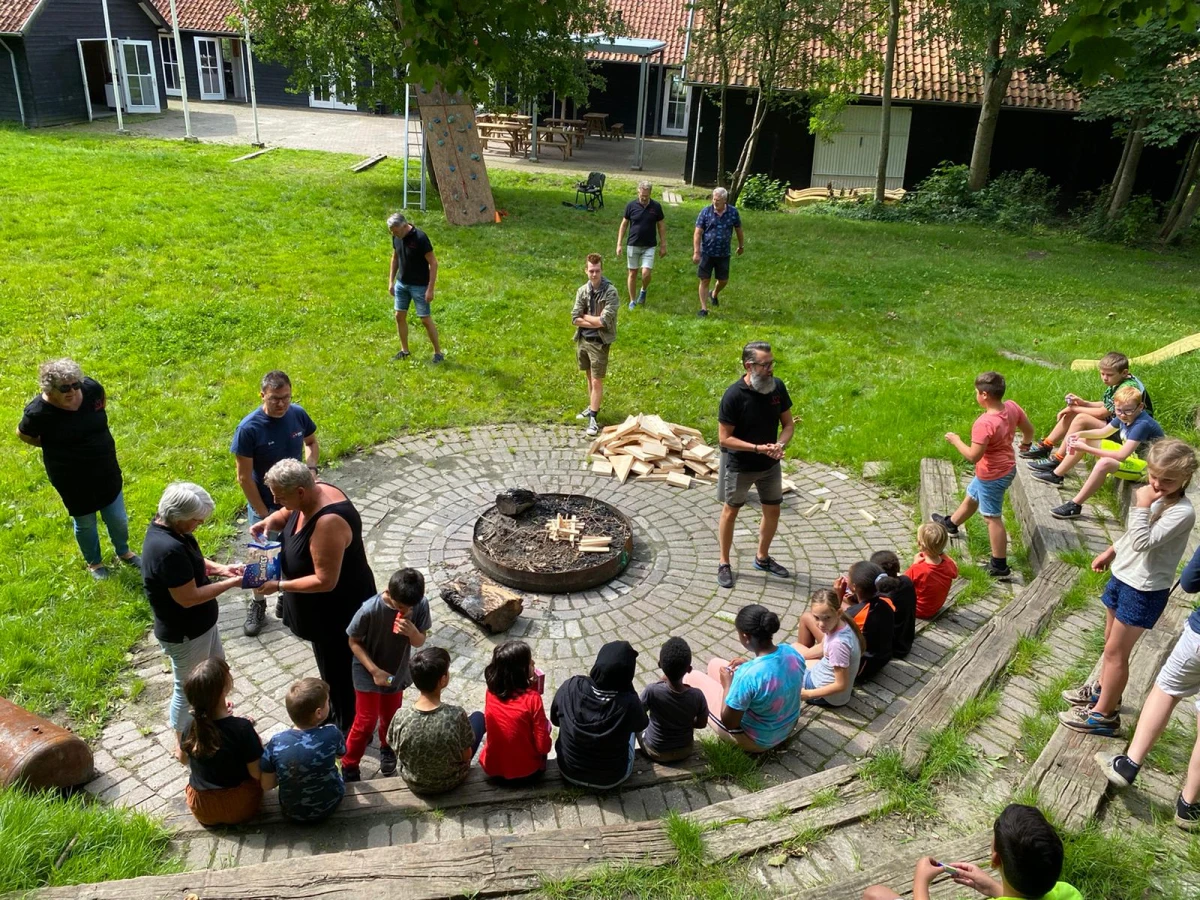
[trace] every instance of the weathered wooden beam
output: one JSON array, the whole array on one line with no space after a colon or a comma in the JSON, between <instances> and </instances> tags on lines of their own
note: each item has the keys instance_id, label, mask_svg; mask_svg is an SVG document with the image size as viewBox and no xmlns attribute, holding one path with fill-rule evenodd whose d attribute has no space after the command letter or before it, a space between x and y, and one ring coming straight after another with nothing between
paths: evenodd
<instances>
[{"instance_id":1,"label":"weathered wooden beam","mask_svg":"<svg viewBox=\"0 0 1200 900\"><path fill-rule=\"evenodd\" d=\"M929 522L933 513L950 514L959 506L959 492L954 468L950 461L937 458L923 458L920 462L920 480L918 498L922 522ZM951 538L950 546L960 549L965 549L965 529L961 529L958 536Z\"/></svg>"},{"instance_id":2,"label":"weathered wooden beam","mask_svg":"<svg viewBox=\"0 0 1200 900\"><path fill-rule=\"evenodd\" d=\"M895 747L901 751L906 766L913 769L920 763L924 749L922 735L946 726L958 707L987 690L998 678L1008 664L1021 637L1036 634L1048 623L1061 598L1078 577L1078 569L1059 560L1046 565L1024 592L977 629L967 642L934 676L899 715L880 732L874 748Z\"/></svg>"},{"instance_id":3,"label":"weathered wooden beam","mask_svg":"<svg viewBox=\"0 0 1200 900\"><path fill-rule=\"evenodd\" d=\"M270 152L274 149L272 146L267 148L259 149L233 159L229 162L234 162L245 161L256 158Z\"/></svg>"},{"instance_id":4,"label":"weathered wooden beam","mask_svg":"<svg viewBox=\"0 0 1200 900\"><path fill-rule=\"evenodd\" d=\"M1054 519L1048 511L1060 503L1059 492L1055 487L1037 479L1024 461L1018 458L1017 475L1009 492L1009 497L1022 527L1022 539L1028 549L1030 562L1036 570L1064 552L1082 549L1083 545L1072 521Z\"/></svg>"}]
</instances>

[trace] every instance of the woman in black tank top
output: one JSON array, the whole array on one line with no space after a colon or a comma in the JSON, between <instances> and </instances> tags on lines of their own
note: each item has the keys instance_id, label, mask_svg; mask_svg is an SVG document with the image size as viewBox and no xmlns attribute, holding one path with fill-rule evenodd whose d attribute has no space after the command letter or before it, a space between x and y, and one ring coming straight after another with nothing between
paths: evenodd
<instances>
[{"instance_id":1,"label":"woman in black tank top","mask_svg":"<svg viewBox=\"0 0 1200 900\"><path fill-rule=\"evenodd\" d=\"M252 527L251 534L256 537L273 530L281 531L281 579L263 586L263 593L282 592L284 623L299 638L311 642L320 676L330 686L330 720L347 734L355 716L355 698L351 669L352 659L346 629L362 603L377 593L374 577L366 557L360 515L345 494L332 485L315 482L312 472L298 460L286 459L271 467L266 476L267 485L284 508Z\"/></svg>"}]
</instances>

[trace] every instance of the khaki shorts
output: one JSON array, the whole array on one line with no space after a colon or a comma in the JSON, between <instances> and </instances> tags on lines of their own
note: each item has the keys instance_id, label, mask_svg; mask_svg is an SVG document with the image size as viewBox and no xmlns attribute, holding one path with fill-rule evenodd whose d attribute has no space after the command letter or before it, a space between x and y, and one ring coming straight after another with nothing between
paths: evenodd
<instances>
[{"instance_id":1,"label":"khaki shorts","mask_svg":"<svg viewBox=\"0 0 1200 900\"><path fill-rule=\"evenodd\" d=\"M739 508L745 504L751 487L755 487L762 505L780 505L782 501L782 480L781 467L778 460L767 470L748 472L728 472L727 467L728 454L722 451L718 474L717 496L720 501L732 507Z\"/></svg>"},{"instance_id":2,"label":"khaki shorts","mask_svg":"<svg viewBox=\"0 0 1200 900\"><path fill-rule=\"evenodd\" d=\"M580 370L590 373L592 377L599 378L605 377L608 365L610 349L611 345L582 339L578 342L577 351L577 358Z\"/></svg>"}]
</instances>

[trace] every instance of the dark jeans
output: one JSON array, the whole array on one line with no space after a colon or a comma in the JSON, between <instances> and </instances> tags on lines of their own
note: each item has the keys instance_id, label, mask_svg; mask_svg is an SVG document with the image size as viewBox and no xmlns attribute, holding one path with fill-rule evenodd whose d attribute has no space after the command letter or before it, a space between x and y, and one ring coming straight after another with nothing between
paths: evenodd
<instances>
[{"instance_id":1,"label":"dark jeans","mask_svg":"<svg viewBox=\"0 0 1200 900\"><path fill-rule=\"evenodd\" d=\"M473 757L477 753L486 732L485 717L482 712L477 711L470 714L468 718L474 735L472 747L472 753Z\"/></svg>"},{"instance_id":2,"label":"dark jeans","mask_svg":"<svg viewBox=\"0 0 1200 900\"><path fill-rule=\"evenodd\" d=\"M353 655L344 634L330 639L313 642L313 653L320 677L330 686L330 712L327 722L337 725L343 735L347 735L354 721L356 710L356 699L352 675L352 665Z\"/></svg>"}]
</instances>

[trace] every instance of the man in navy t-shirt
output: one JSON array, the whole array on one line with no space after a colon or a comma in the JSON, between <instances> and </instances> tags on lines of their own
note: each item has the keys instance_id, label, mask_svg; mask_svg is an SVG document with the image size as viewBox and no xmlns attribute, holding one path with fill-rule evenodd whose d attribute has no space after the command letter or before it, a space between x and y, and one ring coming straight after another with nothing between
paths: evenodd
<instances>
[{"instance_id":1,"label":"man in navy t-shirt","mask_svg":"<svg viewBox=\"0 0 1200 900\"><path fill-rule=\"evenodd\" d=\"M292 402L292 385L286 373L276 370L266 374L261 381L260 392L263 404L244 418L236 429L231 448L236 457L238 482L246 498L249 524L253 525L280 508L265 481L265 474L275 463L288 458L303 460L315 475L319 458L319 446L314 422L303 408ZM246 636L254 636L261 630L265 616L265 597L255 594L251 600L244 629Z\"/></svg>"}]
</instances>

